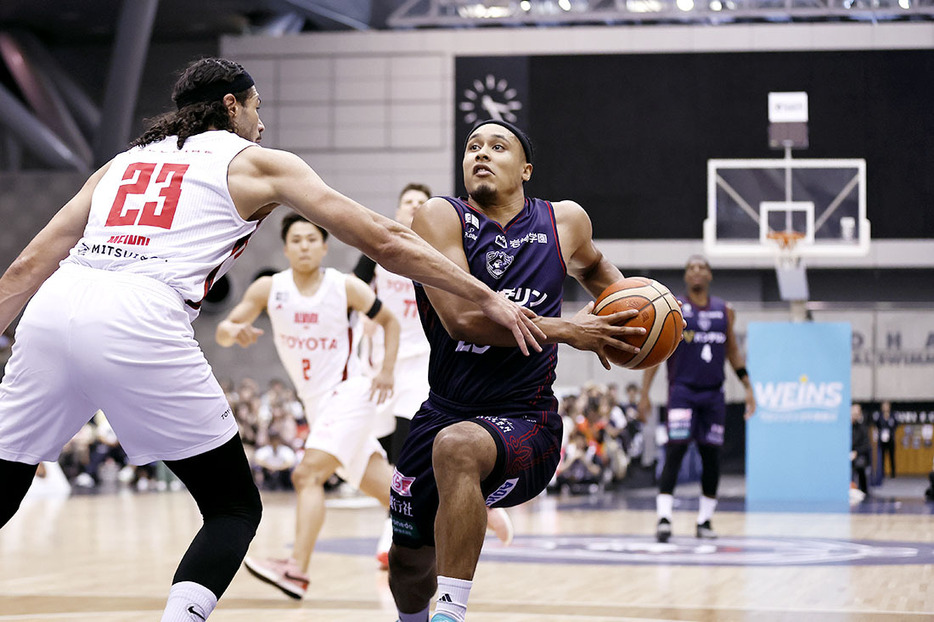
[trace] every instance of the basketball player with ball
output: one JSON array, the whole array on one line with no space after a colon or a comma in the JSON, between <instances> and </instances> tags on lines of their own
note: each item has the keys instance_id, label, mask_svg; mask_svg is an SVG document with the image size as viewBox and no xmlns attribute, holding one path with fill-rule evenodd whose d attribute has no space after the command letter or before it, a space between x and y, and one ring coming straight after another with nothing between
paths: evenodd
<instances>
[{"instance_id":1,"label":"basketball player with ball","mask_svg":"<svg viewBox=\"0 0 934 622\"><path fill-rule=\"evenodd\" d=\"M710 294L711 268L705 256L693 255L687 261L684 278L688 293L682 301L682 311L686 324L683 341L668 360L667 367L669 385L666 459L660 480L657 501L658 521L656 535L658 542L668 542L672 532L673 493L681 464L691 441L696 442L702 461L701 494L696 529L697 538L712 539L718 537L710 524L716 505L719 480L720 450L723 445L726 409L723 389L725 361L729 361L745 388L745 418L752 417L757 407L750 379L745 368L745 357L740 349L734 332L735 312L729 303ZM644 419L650 412L649 390L658 368L649 368L644 372L640 403L640 414Z\"/></svg>"},{"instance_id":2,"label":"basketball player with ball","mask_svg":"<svg viewBox=\"0 0 934 622\"><path fill-rule=\"evenodd\" d=\"M509 299L522 305L547 337L542 350L523 357L508 333L483 318L476 306L427 285L418 284L415 291L420 317L431 348L429 368L430 395L414 418L393 475L390 506L394 532L389 579L401 622L428 622L431 597L439 591L432 622L461 622L465 618L468 598L487 526L487 507L512 507L537 496L552 478L559 459L563 427L553 392L558 342L596 353L607 369L609 356L633 357L641 350L622 339L645 338L645 327L619 325L639 314L637 308L604 315L592 314L593 302L571 318L560 317L565 276L572 275L595 297L623 276L603 255L592 240L592 223L583 208L573 201L551 202L525 196L523 184L531 178L533 153L530 141L519 128L505 121L491 120L475 124L464 146L462 164L468 198L433 197L416 211L412 229L449 259Z\"/></svg>"}]
</instances>

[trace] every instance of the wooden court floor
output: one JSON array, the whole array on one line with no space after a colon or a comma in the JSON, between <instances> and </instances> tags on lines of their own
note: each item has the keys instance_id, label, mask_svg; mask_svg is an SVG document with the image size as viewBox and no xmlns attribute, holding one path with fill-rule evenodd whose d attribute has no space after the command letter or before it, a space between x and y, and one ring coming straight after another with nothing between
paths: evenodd
<instances>
[{"instance_id":1,"label":"wooden court floor","mask_svg":"<svg viewBox=\"0 0 934 622\"><path fill-rule=\"evenodd\" d=\"M758 514L724 510L714 520L722 538L712 544L693 538L694 512L685 506L674 515L675 538L665 547L654 543L654 511L618 492L597 497L544 496L511 511L517 534L515 545L505 549L492 537L488 540L470 598L469 622L597 622L685 620L708 621L859 621L934 620L934 519L923 511L903 512L896 503L875 513L805 514ZM201 521L187 492L138 493L125 490L108 494L28 498L15 518L0 533L0 621L67 621L132 622L158 620L177 561ZM395 621L386 574L378 570L372 553L385 513L368 503L334 498L311 566L312 586L305 601L295 602L241 570L210 620L220 622L272 621ZM250 554L282 556L293 537L293 496L288 493L264 493L265 516Z\"/></svg>"}]
</instances>

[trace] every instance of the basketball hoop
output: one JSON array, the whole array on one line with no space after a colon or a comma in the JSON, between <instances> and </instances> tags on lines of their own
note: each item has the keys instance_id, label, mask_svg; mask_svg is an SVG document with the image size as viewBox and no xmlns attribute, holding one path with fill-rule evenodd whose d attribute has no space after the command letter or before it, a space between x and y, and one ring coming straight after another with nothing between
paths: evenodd
<instances>
[{"instance_id":1,"label":"basketball hoop","mask_svg":"<svg viewBox=\"0 0 934 622\"><path fill-rule=\"evenodd\" d=\"M804 233L791 230L784 231L770 231L766 234L768 239L777 244L778 248L777 258L779 266L787 268L793 268L798 266L800 258L795 251L798 243L806 237Z\"/></svg>"},{"instance_id":2,"label":"basketball hoop","mask_svg":"<svg viewBox=\"0 0 934 622\"><path fill-rule=\"evenodd\" d=\"M798 242L806 237L805 234L795 231L770 231L767 235L768 239L772 240L778 244L779 248L783 251L793 252L794 247L796 246Z\"/></svg>"}]
</instances>

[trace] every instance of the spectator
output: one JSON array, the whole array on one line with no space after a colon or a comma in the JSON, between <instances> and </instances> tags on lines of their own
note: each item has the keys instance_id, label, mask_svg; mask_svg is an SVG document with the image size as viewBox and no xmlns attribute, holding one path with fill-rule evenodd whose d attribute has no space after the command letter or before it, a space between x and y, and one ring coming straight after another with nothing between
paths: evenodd
<instances>
[{"instance_id":1,"label":"spectator","mask_svg":"<svg viewBox=\"0 0 934 622\"><path fill-rule=\"evenodd\" d=\"M570 436L570 442L566 447L561 461L556 472L556 483L559 489L568 491L572 494L580 494L598 491L604 469L597 456L596 447L589 443L584 433L579 430L574 430Z\"/></svg>"},{"instance_id":2,"label":"spectator","mask_svg":"<svg viewBox=\"0 0 934 622\"><path fill-rule=\"evenodd\" d=\"M296 454L289 445L283 442L283 438L276 428L271 428L268 432L268 443L257 448L253 457L254 469L258 471L261 487L266 490L292 490L291 474L296 464Z\"/></svg>"},{"instance_id":3,"label":"spectator","mask_svg":"<svg viewBox=\"0 0 934 622\"><path fill-rule=\"evenodd\" d=\"M114 431L103 412L99 410L94 416L92 420L94 432L94 438L88 448L89 458L87 465L81 474L76 478L75 483L79 486L86 488L93 488L110 477L105 477L105 472L111 471L115 473L127 466L127 456L120 444ZM124 478L131 478L133 473L129 472Z\"/></svg>"},{"instance_id":4,"label":"spectator","mask_svg":"<svg viewBox=\"0 0 934 622\"><path fill-rule=\"evenodd\" d=\"M70 483L77 483L76 479L82 474L86 474L90 460L90 446L95 440L95 427L89 422L84 425L64 447L58 460L66 477ZM88 474L84 482L93 485L93 478Z\"/></svg>"},{"instance_id":5,"label":"spectator","mask_svg":"<svg viewBox=\"0 0 934 622\"><path fill-rule=\"evenodd\" d=\"M871 462L871 443L868 432L864 424L861 404L853 403L851 407L851 419L852 441L850 456L853 474L857 482L858 490L862 492L864 497L869 494L868 487L867 472Z\"/></svg>"},{"instance_id":6,"label":"spectator","mask_svg":"<svg viewBox=\"0 0 934 622\"><path fill-rule=\"evenodd\" d=\"M892 478L896 478L895 447L895 432L898 424L892 413L891 402L887 400L881 403L880 410L873 413L873 421L877 430L880 455L881 459L879 465L881 474L885 472L885 467L886 457L888 457L890 468L890 473Z\"/></svg>"}]
</instances>

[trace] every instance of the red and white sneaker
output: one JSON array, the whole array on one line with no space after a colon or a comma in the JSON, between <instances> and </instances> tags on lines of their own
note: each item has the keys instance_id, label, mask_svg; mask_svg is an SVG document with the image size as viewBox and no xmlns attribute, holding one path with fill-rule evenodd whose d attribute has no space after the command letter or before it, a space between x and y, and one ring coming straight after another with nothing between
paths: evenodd
<instances>
[{"instance_id":1,"label":"red and white sneaker","mask_svg":"<svg viewBox=\"0 0 934 622\"><path fill-rule=\"evenodd\" d=\"M509 546L513 540L514 532L512 522L508 514L504 508L488 508L488 520L487 529L495 534L504 546Z\"/></svg>"},{"instance_id":2,"label":"red and white sneaker","mask_svg":"<svg viewBox=\"0 0 934 622\"><path fill-rule=\"evenodd\" d=\"M308 576L300 570L295 560L276 560L272 559L258 560L246 556L244 563L248 570L256 577L278 588L291 598L302 599L307 591L310 581Z\"/></svg>"},{"instance_id":3,"label":"red and white sneaker","mask_svg":"<svg viewBox=\"0 0 934 622\"><path fill-rule=\"evenodd\" d=\"M389 569L389 550L392 544L393 531L391 519L387 518L384 522L382 532L377 544L377 548L376 559L378 562L380 570L385 571Z\"/></svg>"},{"instance_id":4,"label":"red and white sneaker","mask_svg":"<svg viewBox=\"0 0 934 622\"><path fill-rule=\"evenodd\" d=\"M382 571L387 571L389 568L389 555L387 551L382 551L376 554L376 559L379 565L379 569Z\"/></svg>"}]
</instances>

